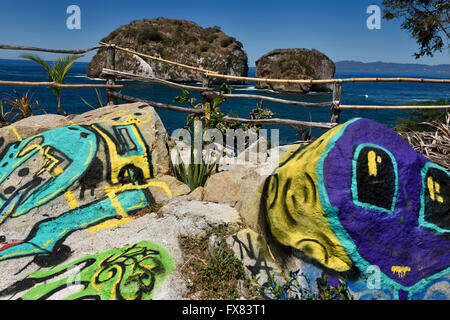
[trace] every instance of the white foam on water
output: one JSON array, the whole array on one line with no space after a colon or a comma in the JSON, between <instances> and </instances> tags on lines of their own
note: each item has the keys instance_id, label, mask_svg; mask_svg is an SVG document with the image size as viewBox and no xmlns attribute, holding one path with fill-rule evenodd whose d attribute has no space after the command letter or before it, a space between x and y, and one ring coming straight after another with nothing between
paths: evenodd
<instances>
[{"instance_id":1,"label":"white foam on water","mask_svg":"<svg viewBox=\"0 0 450 320\"><path fill-rule=\"evenodd\" d=\"M240 86L237 88L236 88L237 86L233 86L234 88L233 92L234 91L256 91L260 89L256 89L255 86Z\"/></svg>"}]
</instances>

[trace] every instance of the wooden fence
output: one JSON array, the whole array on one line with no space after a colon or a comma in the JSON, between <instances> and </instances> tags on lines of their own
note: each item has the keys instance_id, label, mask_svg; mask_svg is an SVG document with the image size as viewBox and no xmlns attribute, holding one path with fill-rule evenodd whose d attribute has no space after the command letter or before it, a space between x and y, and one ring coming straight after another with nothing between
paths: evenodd
<instances>
[{"instance_id":1,"label":"wooden fence","mask_svg":"<svg viewBox=\"0 0 450 320\"><path fill-rule=\"evenodd\" d=\"M69 50L47 49L33 47L0 45L0 49L13 50L24 50L71 54L79 54L84 53L102 48L106 48L106 61L100 77L106 80L106 84L61 84L53 82L34 82L0 81L0 85L25 86L38 86L55 87L69 89L92 88L102 88L106 89L108 105L116 105L118 100L129 102L144 102L154 107L197 115L208 118L213 99L218 97L227 99L240 98L268 101L299 107L313 107L318 108L331 107L331 113L330 122L311 122L276 118L255 120L225 116L222 120L226 122L243 123L259 125L269 124L288 125L302 131L306 128L330 129L339 123L341 110L346 109L371 110L437 109L450 109L450 105L422 106L379 106L357 105L343 105L341 101L343 83L378 82L404 82L450 84L450 79L395 78L360 78L312 80L298 79L278 79L243 77L220 74L215 71L193 66L186 65L181 63L160 58L141 53L109 43L100 42L100 46L78 50ZM212 79L221 79L273 83L304 84L333 84L333 92L331 101L317 103L297 101L277 98L262 95L242 94L226 94L216 91L210 84ZM125 53L187 69L203 74L202 86L197 86L177 83L170 81L116 70L115 66L116 54L118 50ZM119 91L125 86L116 84L118 78L149 82L184 90L199 92L202 99L202 109L188 108L151 101L125 95Z\"/></svg>"}]
</instances>

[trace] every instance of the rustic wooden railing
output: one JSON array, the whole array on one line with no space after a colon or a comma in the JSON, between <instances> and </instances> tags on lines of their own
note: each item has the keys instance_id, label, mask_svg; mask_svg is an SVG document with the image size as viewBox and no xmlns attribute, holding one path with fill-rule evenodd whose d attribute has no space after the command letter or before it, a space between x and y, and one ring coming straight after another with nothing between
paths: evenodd
<instances>
[{"instance_id":1,"label":"rustic wooden railing","mask_svg":"<svg viewBox=\"0 0 450 320\"><path fill-rule=\"evenodd\" d=\"M329 123L286 119L279 119L275 118L255 120L225 116L222 120L226 122L245 123L264 125L268 124L289 125L301 131L305 128L314 128L327 129L331 128L339 123L341 110L345 109L368 110L396 110L419 109L450 109L450 105L420 106L413 105L399 106L342 105L341 101L342 93L342 84L347 83L370 82L402 82L450 84L450 79L400 78L358 78L310 80L306 79L278 79L236 76L221 74L215 71L180 63L141 53L109 43L99 42L100 45L86 49L74 50L45 49L35 47L0 45L0 49L13 50L24 50L72 54L80 54L103 48L107 49L105 65L100 76L106 80L106 84L62 84L51 82L34 82L0 81L0 85L27 86L42 86L72 89L89 88L102 88L106 89L108 105L116 105L118 99L129 102L144 102L154 107L208 117L212 103L212 99L219 97L229 99L237 98L254 99L301 107L331 107L331 118ZM215 90L210 84L212 79L221 79L270 83L305 84L333 84L332 100L318 103L297 101L272 97L263 95L243 94L224 94ZM125 53L187 69L200 73L203 79L201 86L194 86L146 76L115 70L116 54L117 50ZM116 84L117 79L129 79L154 83L183 90L199 92L202 98L202 108L198 109L176 106L142 99L125 95L117 91L122 89L123 85Z\"/></svg>"},{"instance_id":2,"label":"rustic wooden railing","mask_svg":"<svg viewBox=\"0 0 450 320\"><path fill-rule=\"evenodd\" d=\"M450 79L394 78L359 78L337 79L310 80L300 79L279 79L244 77L219 74L216 71L193 67L141 53L109 43L100 42L100 44L106 47L109 53L110 59L115 55L115 51L119 50L126 53L157 61L171 64L177 67L185 68L199 72L203 74L203 79L202 86L198 87L182 85L165 80L150 77L146 77L124 72L114 70L107 63L102 72L103 77L124 78L156 83L176 88L193 91L197 91L201 93L203 105L203 113L208 110L207 103L211 104L211 99L216 97L229 98L239 98L256 99L303 107L326 107L331 106L331 119L329 123L305 122L286 119L254 120L243 119L239 121L246 122L252 121L258 124L265 124L269 123L290 125L298 129L303 128L330 128L339 123L341 110L344 109L358 109L375 110L380 109L389 110L394 109L398 110L411 109L450 109L450 105L441 106L354 106L341 104L342 88L342 83L371 82L406 82L450 84ZM272 83L305 84L333 84L333 88L332 101L317 103L295 101L259 95L241 94L223 94L215 91L209 86L210 80L216 78L232 80ZM127 101L136 100L122 95L122 100ZM110 96L115 98L119 95L113 94L110 90Z\"/></svg>"},{"instance_id":3,"label":"rustic wooden railing","mask_svg":"<svg viewBox=\"0 0 450 320\"><path fill-rule=\"evenodd\" d=\"M118 89L122 89L124 85L92 84L63 84L55 82L35 82L13 81L4 81L0 80L0 86L15 86L38 87L50 87L64 89L78 89L95 88Z\"/></svg>"},{"instance_id":4,"label":"rustic wooden railing","mask_svg":"<svg viewBox=\"0 0 450 320\"><path fill-rule=\"evenodd\" d=\"M0 80L0 86L15 86L38 87L50 87L64 89L83 89L94 88L113 89L118 90L123 88L123 85L107 84L63 84L55 82L36 82L14 81L8 81ZM36 51L53 53L76 54L82 54L91 51L96 50L104 46L97 46L85 49L75 50L48 49L35 47L25 46L0 45L0 49L9 50L21 50Z\"/></svg>"}]
</instances>

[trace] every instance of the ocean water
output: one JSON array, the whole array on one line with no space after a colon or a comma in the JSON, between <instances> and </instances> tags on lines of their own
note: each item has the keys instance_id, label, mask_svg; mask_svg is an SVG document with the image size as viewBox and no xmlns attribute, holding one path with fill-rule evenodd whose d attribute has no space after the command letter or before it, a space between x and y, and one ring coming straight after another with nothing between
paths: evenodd
<instances>
[{"instance_id":1,"label":"ocean water","mask_svg":"<svg viewBox=\"0 0 450 320\"><path fill-rule=\"evenodd\" d=\"M344 83L342 93L342 103L349 105L403 105L423 101L443 99L450 100L450 84L392 83ZM0 80L21 81L48 81L47 75L43 68L31 61L25 60L0 60ZM118 82L125 85L121 93L153 101L177 105L173 101L174 97L181 94L180 90L159 85L135 81L124 80ZM275 113L275 117L280 118L310 121L329 122L331 116L330 107L318 108L310 108L291 106L270 102L264 102L264 107L269 108ZM56 99L49 88L0 86L0 96L11 94L15 90L20 93L29 92L38 103L36 114L49 113L56 113ZM64 112L68 114L79 114L92 109L82 101L81 96L91 105L95 105L95 89L64 89L62 93L62 107ZM233 86L233 92L264 95L280 98L311 102L331 101L332 93L287 94L255 89L255 83L247 83L243 85ZM365 117L379 122L391 127L398 123L397 118L409 116L407 111L380 110L342 110L341 115L341 122L356 117ZM339 71L334 75L338 78L367 77L404 77L441 78L450 78L450 74L374 73L363 73ZM241 117L247 118L251 110L255 108L259 100L241 99L228 99L220 108L225 113L231 112L236 113ZM186 125L186 114L168 110L156 109L169 133ZM99 79L90 79L86 77L86 71L87 63L76 62L66 77L66 83L76 84L101 83L106 81ZM298 131L288 126L266 125L265 129L280 129L280 144L289 143L299 139ZM313 129L311 134L315 137L319 136L325 131L318 129ZM248 76L255 76L255 68L250 68ZM104 101L106 102L106 95L104 90L100 90ZM191 94L200 100L199 93Z\"/></svg>"}]
</instances>

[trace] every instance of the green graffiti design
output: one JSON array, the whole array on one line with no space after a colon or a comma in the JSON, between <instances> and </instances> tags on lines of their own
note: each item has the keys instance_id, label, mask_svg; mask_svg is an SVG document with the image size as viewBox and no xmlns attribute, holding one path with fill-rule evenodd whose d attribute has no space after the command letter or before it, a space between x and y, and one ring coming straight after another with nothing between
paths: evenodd
<instances>
[{"instance_id":1,"label":"green graffiti design","mask_svg":"<svg viewBox=\"0 0 450 320\"><path fill-rule=\"evenodd\" d=\"M20 299L27 300L40 300L47 299L65 289L75 285L81 288L78 292L71 292L68 296L60 298L66 300L92 299L111 300L148 300L152 298L155 288L163 282L167 275L173 271L174 267L173 260L163 247L144 241L135 244L82 258L71 263L48 270L39 270L30 274L27 278L16 283L9 288L0 293L0 297L28 290Z\"/></svg>"}]
</instances>

